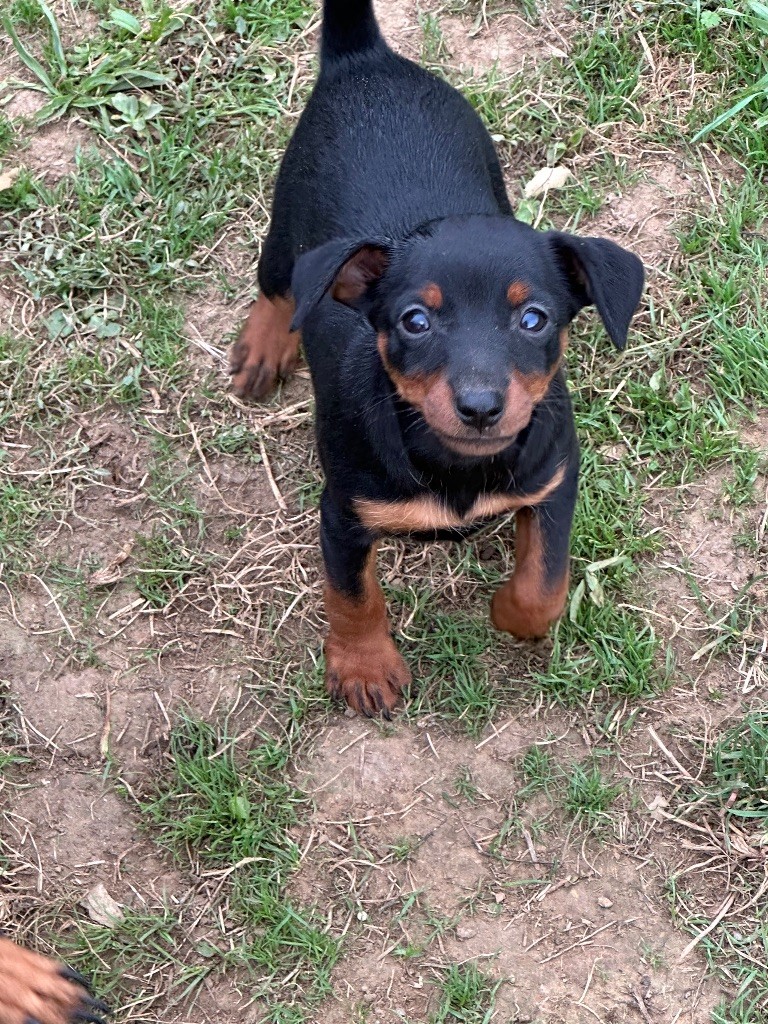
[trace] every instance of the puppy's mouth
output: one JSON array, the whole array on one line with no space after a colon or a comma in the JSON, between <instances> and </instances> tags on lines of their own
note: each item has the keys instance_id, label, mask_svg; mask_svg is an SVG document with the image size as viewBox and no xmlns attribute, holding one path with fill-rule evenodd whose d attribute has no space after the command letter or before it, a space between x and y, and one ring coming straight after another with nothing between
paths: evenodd
<instances>
[{"instance_id":1,"label":"puppy's mouth","mask_svg":"<svg viewBox=\"0 0 768 1024\"><path fill-rule=\"evenodd\" d=\"M437 436L441 443L451 450L460 454L481 457L487 457L501 453L515 441L517 434L501 436L485 436L479 435L472 437L448 434L430 425L432 430Z\"/></svg>"}]
</instances>

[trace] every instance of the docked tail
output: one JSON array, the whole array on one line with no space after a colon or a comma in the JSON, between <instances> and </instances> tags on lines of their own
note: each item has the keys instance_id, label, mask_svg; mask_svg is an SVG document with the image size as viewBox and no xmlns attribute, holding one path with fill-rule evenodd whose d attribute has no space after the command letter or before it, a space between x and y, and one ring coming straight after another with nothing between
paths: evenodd
<instances>
[{"instance_id":1,"label":"docked tail","mask_svg":"<svg viewBox=\"0 0 768 1024\"><path fill-rule=\"evenodd\" d=\"M321 62L326 63L345 56L352 55L383 45L383 41L374 15L372 0L324 0L323 20L321 42Z\"/></svg>"}]
</instances>

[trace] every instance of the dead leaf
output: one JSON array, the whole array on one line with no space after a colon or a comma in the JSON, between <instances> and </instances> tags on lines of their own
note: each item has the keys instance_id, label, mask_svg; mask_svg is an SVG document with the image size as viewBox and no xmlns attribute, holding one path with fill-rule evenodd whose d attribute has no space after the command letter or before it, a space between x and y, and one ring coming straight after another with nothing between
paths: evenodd
<instances>
[{"instance_id":1,"label":"dead leaf","mask_svg":"<svg viewBox=\"0 0 768 1024\"><path fill-rule=\"evenodd\" d=\"M135 542L132 539L108 564L100 569L94 571L87 581L93 586L105 586L119 581L123 575L118 568L130 555Z\"/></svg>"},{"instance_id":2,"label":"dead leaf","mask_svg":"<svg viewBox=\"0 0 768 1024\"><path fill-rule=\"evenodd\" d=\"M669 807L669 802L658 792L647 805L647 808L651 816L656 820L663 820L663 815L659 813Z\"/></svg>"},{"instance_id":3,"label":"dead leaf","mask_svg":"<svg viewBox=\"0 0 768 1024\"><path fill-rule=\"evenodd\" d=\"M91 919L96 923L105 927L114 928L124 921L125 916L120 906L111 896L102 883L98 883L90 889L83 903Z\"/></svg>"},{"instance_id":4,"label":"dead leaf","mask_svg":"<svg viewBox=\"0 0 768 1024\"><path fill-rule=\"evenodd\" d=\"M552 189L562 188L572 175L571 171L562 165L555 167L545 167L538 171L526 185L524 191L525 198L534 198Z\"/></svg>"},{"instance_id":5,"label":"dead leaf","mask_svg":"<svg viewBox=\"0 0 768 1024\"><path fill-rule=\"evenodd\" d=\"M20 172L20 168L13 168L0 173L0 191L6 190L12 187Z\"/></svg>"}]
</instances>

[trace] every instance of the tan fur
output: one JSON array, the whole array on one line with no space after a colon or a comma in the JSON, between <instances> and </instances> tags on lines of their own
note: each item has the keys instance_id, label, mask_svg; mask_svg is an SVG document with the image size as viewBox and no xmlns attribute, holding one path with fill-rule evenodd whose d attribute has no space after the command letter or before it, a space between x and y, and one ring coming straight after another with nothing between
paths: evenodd
<instances>
[{"instance_id":1,"label":"tan fur","mask_svg":"<svg viewBox=\"0 0 768 1024\"><path fill-rule=\"evenodd\" d=\"M241 397L261 398L271 390L278 378L287 376L294 368L297 361L301 337L300 332L290 332L290 326L294 311L294 302L277 296L271 300L261 294L256 302L252 305L245 323L230 355L230 366L234 391Z\"/></svg>"},{"instance_id":2,"label":"tan fur","mask_svg":"<svg viewBox=\"0 0 768 1024\"><path fill-rule=\"evenodd\" d=\"M443 373L404 375L392 366L388 358L387 337L383 333L378 336L378 348L383 364L401 399L420 411L427 423L438 435L445 446L462 455L489 457L502 452L529 423L535 406L543 399L559 366L559 360L547 375L513 373L507 387L504 412L499 421L481 435L461 421L456 413L452 389Z\"/></svg>"},{"instance_id":3,"label":"tan fur","mask_svg":"<svg viewBox=\"0 0 768 1024\"><path fill-rule=\"evenodd\" d=\"M438 310L442 307L443 301L443 294L441 289L436 283L430 282L423 287L419 294L427 307L434 310Z\"/></svg>"},{"instance_id":4,"label":"tan fur","mask_svg":"<svg viewBox=\"0 0 768 1024\"><path fill-rule=\"evenodd\" d=\"M532 509L526 508L519 511L516 518L516 564L515 571L509 581L494 594L491 606L491 619L496 628L521 638L532 639L544 636L564 610L569 584L569 574L567 570L562 578L553 585L547 586L545 578L544 553L539 521Z\"/></svg>"},{"instance_id":5,"label":"tan fur","mask_svg":"<svg viewBox=\"0 0 768 1024\"><path fill-rule=\"evenodd\" d=\"M488 494L480 495L465 516L460 516L431 496L423 496L405 501L383 502L360 499L355 502L355 509L362 522L371 529L392 534L460 528L528 506L534 506L545 500L562 482L565 470L560 466L549 482L535 493L522 496L503 494Z\"/></svg>"},{"instance_id":6,"label":"tan fur","mask_svg":"<svg viewBox=\"0 0 768 1024\"><path fill-rule=\"evenodd\" d=\"M520 281L515 281L510 284L507 290L507 298L511 305L516 306L520 305L527 299L530 292L529 286Z\"/></svg>"},{"instance_id":7,"label":"tan fur","mask_svg":"<svg viewBox=\"0 0 768 1024\"><path fill-rule=\"evenodd\" d=\"M345 699L354 710L370 714L393 709L403 688L410 684L411 674L390 636L384 598L375 573L376 549L374 545L368 558L363 577L363 593L359 599L351 599L328 584L325 589L325 606L330 628L325 647L326 669L326 686L332 697Z\"/></svg>"},{"instance_id":8,"label":"tan fur","mask_svg":"<svg viewBox=\"0 0 768 1024\"><path fill-rule=\"evenodd\" d=\"M59 973L60 964L38 954L22 948L5 938L0 938L0 1024L23 1024L28 1019L34 1019L43 1024L69 1024L73 1013L86 994L82 988L61 977Z\"/></svg>"}]
</instances>

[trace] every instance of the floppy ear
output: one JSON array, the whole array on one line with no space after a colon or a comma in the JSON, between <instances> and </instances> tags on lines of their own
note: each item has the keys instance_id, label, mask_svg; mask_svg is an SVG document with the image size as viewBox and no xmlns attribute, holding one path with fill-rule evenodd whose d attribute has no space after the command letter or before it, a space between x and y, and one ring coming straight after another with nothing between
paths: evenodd
<instances>
[{"instance_id":1,"label":"floppy ear","mask_svg":"<svg viewBox=\"0 0 768 1024\"><path fill-rule=\"evenodd\" d=\"M380 278L387 266L391 251L391 241L378 239L365 241L361 240L340 239L331 241L301 256L295 264L292 279L292 292L296 302L296 308L291 327L292 331L299 329L309 314L320 302L329 288L335 300L354 307L372 283Z\"/></svg>"},{"instance_id":2,"label":"floppy ear","mask_svg":"<svg viewBox=\"0 0 768 1024\"><path fill-rule=\"evenodd\" d=\"M551 232L550 237L579 309L586 305L594 304L612 341L620 351L626 346L629 325L641 297L644 281L643 263L633 254L607 239L597 238L581 238L559 232Z\"/></svg>"}]
</instances>

